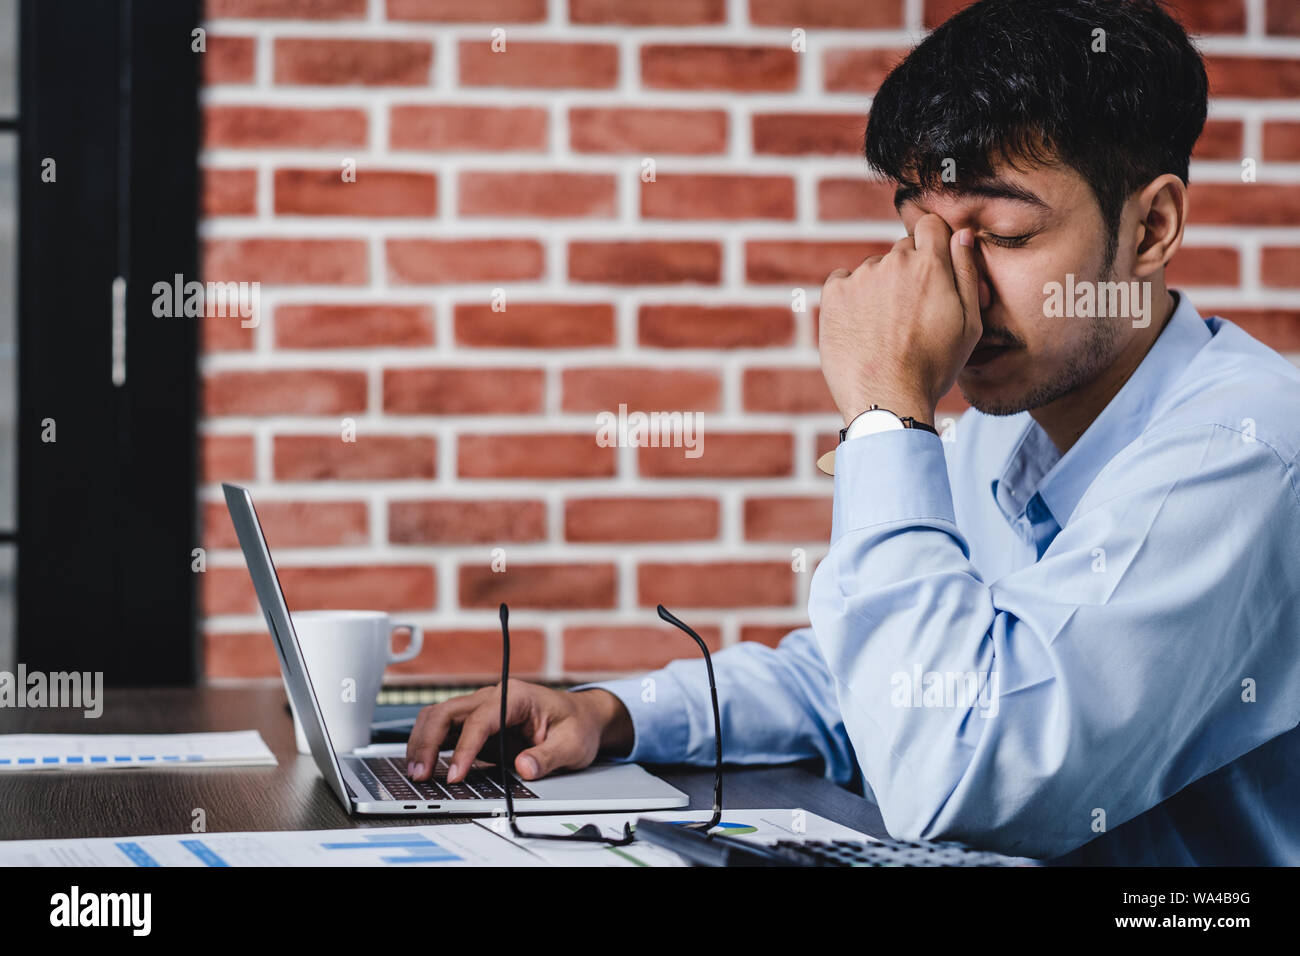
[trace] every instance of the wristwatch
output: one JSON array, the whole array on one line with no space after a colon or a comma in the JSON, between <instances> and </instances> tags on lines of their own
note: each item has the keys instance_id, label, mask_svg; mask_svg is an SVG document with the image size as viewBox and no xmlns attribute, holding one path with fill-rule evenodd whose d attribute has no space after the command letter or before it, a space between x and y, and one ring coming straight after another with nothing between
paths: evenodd
<instances>
[{"instance_id":1,"label":"wristwatch","mask_svg":"<svg viewBox=\"0 0 1300 956\"><path fill-rule=\"evenodd\" d=\"M925 430L937 435L937 428L909 416L901 417L889 410L874 404L858 415L839 431L840 442L884 431L911 428ZM817 463L819 470L828 475L834 475L834 461L835 451L832 449L820 457Z\"/></svg>"}]
</instances>

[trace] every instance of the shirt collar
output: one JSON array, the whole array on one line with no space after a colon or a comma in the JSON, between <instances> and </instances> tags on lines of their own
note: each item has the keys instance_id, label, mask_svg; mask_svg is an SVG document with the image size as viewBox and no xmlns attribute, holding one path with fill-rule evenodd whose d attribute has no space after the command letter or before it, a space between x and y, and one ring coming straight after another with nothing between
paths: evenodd
<instances>
[{"instance_id":1,"label":"shirt collar","mask_svg":"<svg viewBox=\"0 0 1300 956\"><path fill-rule=\"evenodd\" d=\"M1167 324L1131 376L1074 445L1062 457L1041 427L1031 417L1016 443L999 478L991 484L995 500L1008 521L1016 521L1037 491L1059 526L1064 526L1090 484L1109 460L1141 434L1158 402L1196 353L1213 337L1205 322L1186 295L1170 289L1177 302Z\"/></svg>"}]
</instances>

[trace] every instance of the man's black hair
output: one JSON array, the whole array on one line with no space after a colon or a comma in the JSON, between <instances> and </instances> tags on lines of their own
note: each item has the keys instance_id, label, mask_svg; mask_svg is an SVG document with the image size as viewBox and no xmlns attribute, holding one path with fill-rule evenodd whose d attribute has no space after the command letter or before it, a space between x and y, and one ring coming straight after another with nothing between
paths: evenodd
<instances>
[{"instance_id":1,"label":"man's black hair","mask_svg":"<svg viewBox=\"0 0 1300 956\"><path fill-rule=\"evenodd\" d=\"M1190 153L1203 128L1207 111L1207 78L1202 60L1183 27L1155 0L981 0L951 17L926 37L884 80L871 105L864 150L869 164L886 179L927 190L962 192L964 184L992 176L994 163L1001 160L1023 169L1022 158L1032 163L1059 161L1076 170L1093 189L1107 232L1105 271L1113 264L1123 203L1133 192L1161 174L1174 173L1187 183ZM943 183L944 159L954 160L955 182ZM1095 30L1104 31L1105 52L1094 52Z\"/></svg>"}]
</instances>

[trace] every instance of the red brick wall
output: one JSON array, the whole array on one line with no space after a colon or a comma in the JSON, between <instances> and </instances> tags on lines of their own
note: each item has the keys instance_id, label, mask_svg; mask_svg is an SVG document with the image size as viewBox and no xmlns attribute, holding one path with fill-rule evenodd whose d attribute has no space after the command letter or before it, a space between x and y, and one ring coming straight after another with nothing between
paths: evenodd
<instances>
[{"instance_id":1,"label":"red brick wall","mask_svg":"<svg viewBox=\"0 0 1300 956\"><path fill-rule=\"evenodd\" d=\"M747 638L772 643L804 619L808 578L829 532L830 483L813 466L837 425L817 367L813 312L792 310L792 291L805 288L812 308L825 275L885 249L901 232L886 190L865 185L859 152L869 95L904 49L963 3L903 0L207 0L203 165L204 279L261 282L259 325L204 320L201 514L209 565L201 580L209 678L275 676L274 657L217 486L229 478L253 487L292 608L382 607L427 627L426 652L404 672L484 675L500 666L495 604L511 602L516 673L553 676L647 668L693 652L684 637L657 626L653 605L664 602L719 647ZM1211 118L1193 163L1192 224L1169 281L1286 352L1300 352L1300 0L1184 0L1175 4L1202 39L1212 78ZM595 443L596 411L702 410L705 455L688 460L679 448L604 448ZM1241 183L1241 157L1256 158L1260 182ZM807 53L791 52L793 27L807 31ZM491 29L505 29L506 53L490 51ZM808 572L791 571L793 548L806 550ZM494 547L505 551L507 573L491 570ZM645 158L656 161L656 182L640 181ZM356 442L342 441L344 419L356 421ZM507 311L492 310L495 289L505 290ZM356 161L356 182L341 181L347 159Z\"/></svg>"}]
</instances>

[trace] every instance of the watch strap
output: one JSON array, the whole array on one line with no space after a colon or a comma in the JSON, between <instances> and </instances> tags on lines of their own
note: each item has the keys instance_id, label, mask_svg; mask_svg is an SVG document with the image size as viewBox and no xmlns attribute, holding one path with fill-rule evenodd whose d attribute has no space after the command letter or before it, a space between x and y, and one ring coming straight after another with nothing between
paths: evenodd
<instances>
[{"instance_id":1,"label":"watch strap","mask_svg":"<svg viewBox=\"0 0 1300 956\"><path fill-rule=\"evenodd\" d=\"M909 416L905 417L895 415L903 425L904 428L911 428L927 431L936 435L940 435L935 427ZM819 470L828 475L834 475L835 449L831 449L823 454L817 461L817 466ZM851 422L839 431L839 435L841 443L847 440L847 432ZM880 409L877 405L863 411L881 410L893 412L887 409Z\"/></svg>"},{"instance_id":2,"label":"watch strap","mask_svg":"<svg viewBox=\"0 0 1300 956\"><path fill-rule=\"evenodd\" d=\"M860 414L875 410L886 411L898 418L905 428L913 428L927 431L937 436L938 432L935 427L909 416L899 416L890 410L882 408L876 405L872 405ZM847 425L840 429L839 434L840 442L846 441L849 428L859 416L855 416Z\"/></svg>"}]
</instances>

